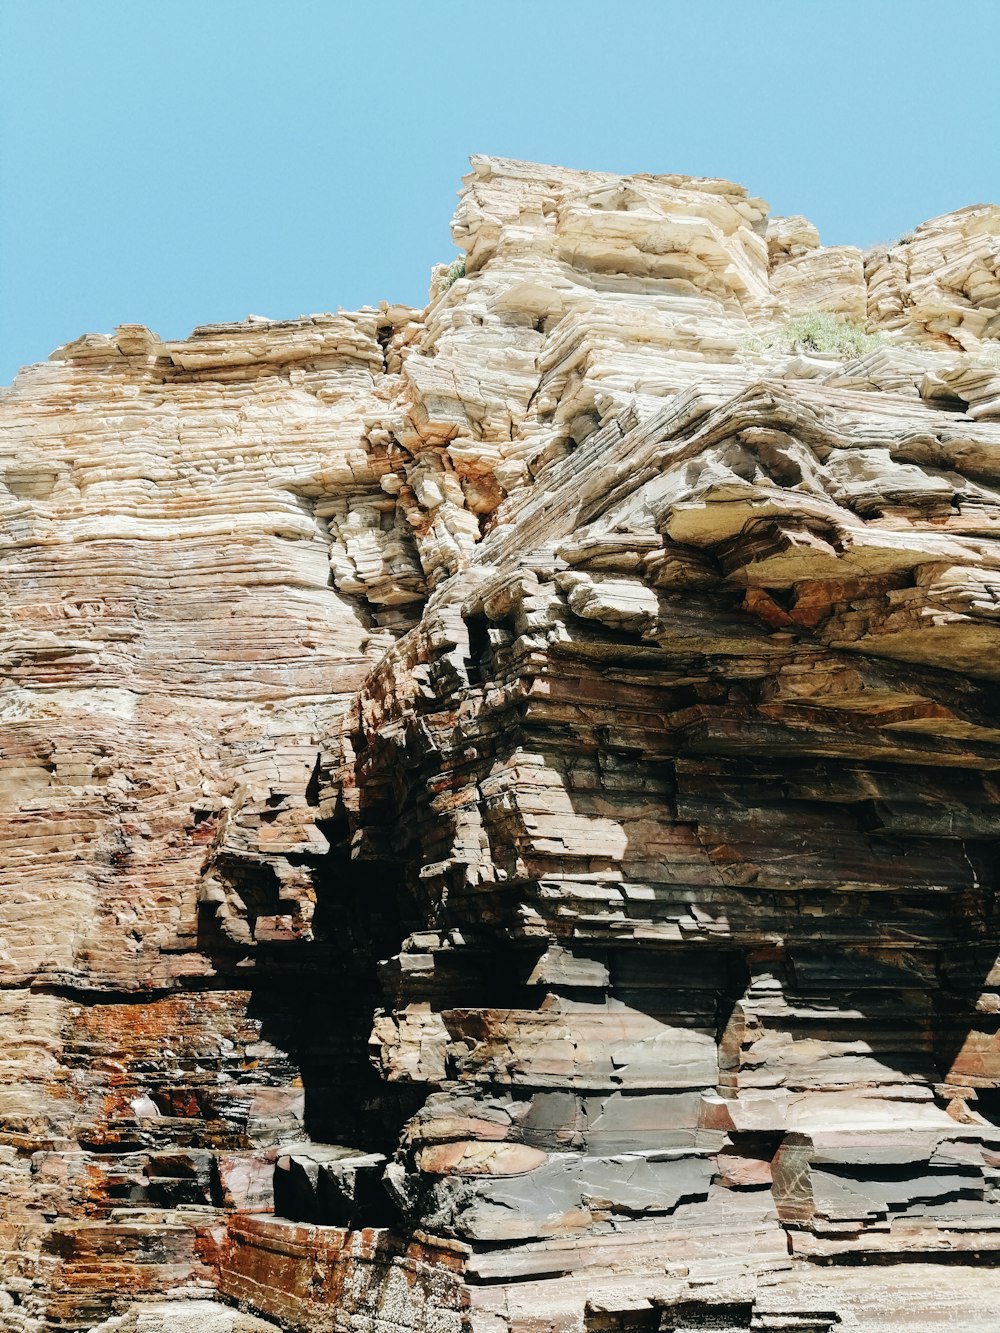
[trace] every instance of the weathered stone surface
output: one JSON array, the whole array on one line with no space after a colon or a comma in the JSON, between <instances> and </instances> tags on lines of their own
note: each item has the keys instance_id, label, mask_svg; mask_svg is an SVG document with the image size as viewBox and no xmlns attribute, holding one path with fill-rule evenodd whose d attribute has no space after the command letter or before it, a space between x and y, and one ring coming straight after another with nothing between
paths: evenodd
<instances>
[{"instance_id":1,"label":"weathered stone surface","mask_svg":"<svg viewBox=\"0 0 1000 1333\"><path fill-rule=\"evenodd\" d=\"M454 223L463 264L434 271L430 304L203 328L173 344L136 325L78 339L20 376L1 401L0 870L0 1326L19 1333L290 1330L533 1333L550 1330L994 1328L1000 1229L1000 925L997 914L1000 627L1000 210L982 205L937 219L877 254L824 246L805 218L779 218L730 182L588 173L476 157ZM858 353L789 338L790 318L862 319L878 338Z\"/></svg>"},{"instance_id":2,"label":"weathered stone surface","mask_svg":"<svg viewBox=\"0 0 1000 1333\"><path fill-rule=\"evenodd\" d=\"M272 1333L279 1326L270 1321L236 1311L211 1301L153 1301L143 1304L136 1304L126 1315L113 1317L99 1326L94 1333L165 1333L166 1329L173 1333Z\"/></svg>"}]
</instances>

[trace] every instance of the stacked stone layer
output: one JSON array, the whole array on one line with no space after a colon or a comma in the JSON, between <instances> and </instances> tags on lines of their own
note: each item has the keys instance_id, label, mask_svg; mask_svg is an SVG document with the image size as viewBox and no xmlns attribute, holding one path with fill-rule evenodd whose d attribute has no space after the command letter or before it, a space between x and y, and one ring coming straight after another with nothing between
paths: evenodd
<instances>
[{"instance_id":1,"label":"stacked stone layer","mask_svg":"<svg viewBox=\"0 0 1000 1333\"><path fill-rule=\"evenodd\" d=\"M982 206L935 219L883 252L824 247L805 218L779 218L729 182L585 173L477 157L453 224L464 265L434 272L430 304L203 328L172 344L135 325L77 340L21 375L0 404L3 892L0 896L0 1325L13 1331L304 1330L780 1329L992 1328L1000 1301L1000 933L996 909L1000 724L1000 209ZM869 350L820 352L788 333L813 314L867 324Z\"/></svg>"}]
</instances>

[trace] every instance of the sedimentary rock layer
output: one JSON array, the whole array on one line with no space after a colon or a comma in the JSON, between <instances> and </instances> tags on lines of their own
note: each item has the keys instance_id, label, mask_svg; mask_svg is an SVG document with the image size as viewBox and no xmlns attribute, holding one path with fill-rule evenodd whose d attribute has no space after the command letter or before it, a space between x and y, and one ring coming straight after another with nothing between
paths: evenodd
<instances>
[{"instance_id":1,"label":"sedimentary rock layer","mask_svg":"<svg viewBox=\"0 0 1000 1333\"><path fill-rule=\"evenodd\" d=\"M61 1330L502 1333L583 1330L994 1328L1000 1301L1000 935L996 907L1000 748L1000 208L980 206L933 220L885 251L825 248L805 218L777 218L735 184L665 176L615 177L477 157L453 223L462 261L434 270L429 305L207 327L173 344L136 325L78 339L21 374L0 405L2 893L0 897L0 1326L17 1333Z\"/></svg>"}]
</instances>

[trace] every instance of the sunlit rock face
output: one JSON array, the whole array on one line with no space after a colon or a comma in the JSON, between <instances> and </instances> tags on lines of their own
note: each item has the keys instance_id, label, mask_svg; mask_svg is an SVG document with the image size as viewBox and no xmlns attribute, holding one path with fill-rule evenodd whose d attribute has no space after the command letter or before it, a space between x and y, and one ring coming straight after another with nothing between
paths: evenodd
<instances>
[{"instance_id":1,"label":"sunlit rock face","mask_svg":"<svg viewBox=\"0 0 1000 1333\"><path fill-rule=\"evenodd\" d=\"M0 402L2 888L0 910L0 1328L14 1332L564 1333L689 1330L995 1330L1000 1298L1000 944L996 900L1000 830L1000 209L979 205L933 220L878 253L823 245L804 217L780 218L728 181L589 173L476 157L453 223L462 261L435 270L425 311L398 306L205 328L173 344L136 325L78 339L20 376Z\"/></svg>"}]
</instances>

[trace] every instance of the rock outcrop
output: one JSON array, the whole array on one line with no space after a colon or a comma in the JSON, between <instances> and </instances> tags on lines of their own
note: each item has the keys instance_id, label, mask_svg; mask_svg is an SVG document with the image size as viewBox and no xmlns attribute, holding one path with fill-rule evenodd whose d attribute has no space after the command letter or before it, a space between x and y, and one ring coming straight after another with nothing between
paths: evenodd
<instances>
[{"instance_id":1,"label":"rock outcrop","mask_svg":"<svg viewBox=\"0 0 1000 1333\"><path fill-rule=\"evenodd\" d=\"M774 217L730 182L653 175L622 178L477 157L453 225L464 259L433 274L430 304L203 328L173 344L136 325L79 339L21 374L1 402L0 801L4 851L0 908L0 1327L13 1333L303 1330L307 1333L623 1333L642 1330L995 1330L1000 1302L1000 708L1000 208L964 208L875 253L823 245L806 219Z\"/></svg>"}]
</instances>

